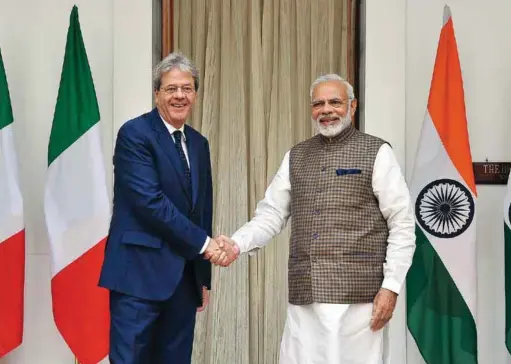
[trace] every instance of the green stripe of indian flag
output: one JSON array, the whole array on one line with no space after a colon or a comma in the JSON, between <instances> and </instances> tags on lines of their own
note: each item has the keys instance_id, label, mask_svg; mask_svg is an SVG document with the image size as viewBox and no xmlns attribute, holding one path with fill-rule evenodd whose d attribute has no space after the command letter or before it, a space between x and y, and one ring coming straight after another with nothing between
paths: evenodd
<instances>
[{"instance_id":1,"label":"green stripe of indian flag","mask_svg":"<svg viewBox=\"0 0 511 364\"><path fill-rule=\"evenodd\" d=\"M407 321L409 329L425 362L432 364L477 364L476 295L476 234L475 211L476 190L473 174L465 110L462 79L450 10L446 7L444 14L444 25L440 36L428 103L428 107L424 120L410 190L416 205L415 213L417 222L417 247L407 279Z\"/></svg>"},{"instance_id":2,"label":"green stripe of indian flag","mask_svg":"<svg viewBox=\"0 0 511 364\"><path fill-rule=\"evenodd\" d=\"M505 261L505 288L506 310L505 344L509 353L511 354L511 224L510 220L511 214L511 174L508 179L507 190L504 202L503 215L504 213L504 239Z\"/></svg>"}]
</instances>

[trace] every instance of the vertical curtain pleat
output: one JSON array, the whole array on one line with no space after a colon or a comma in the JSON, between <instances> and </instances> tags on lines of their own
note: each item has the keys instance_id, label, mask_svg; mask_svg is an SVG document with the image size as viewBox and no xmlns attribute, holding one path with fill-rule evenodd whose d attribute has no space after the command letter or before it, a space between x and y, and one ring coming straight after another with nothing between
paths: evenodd
<instances>
[{"instance_id":1,"label":"vertical curtain pleat","mask_svg":"<svg viewBox=\"0 0 511 364\"><path fill-rule=\"evenodd\" d=\"M334 37L338 40L346 40L341 42L341 46L335 47L337 51L336 56L331 65L332 69L336 68L344 70L344 76L348 81L353 82L353 80L349 80L348 69L348 62L351 61L348 54L348 2L346 1L340 2L333 0L336 5L335 14L336 14L334 27ZM335 26L337 24L342 24L342 26Z\"/></svg>"},{"instance_id":2,"label":"vertical curtain pleat","mask_svg":"<svg viewBox=\"0 0 511 364\"><path fill-rule=\"evenodd\" d=\"M297 25L296 34L296 88L293 93L296 97L296 101L295 105L296 111L293 127L295 142L303 140L313 134L313 126L310 120L310 98L309 93L310 85L314 78L311 72L311 58L314 57L311 52L311 23L310 19L311 9L311 0L296 0L296 21Z\"/></svg>"},{"instance_id":3,"label":"vertical curtain pleat","mask_svg":"<svg viewBox=\"0 0 511 364\"><path fill-rule=\"evenodd\" d=\"M197 103L202 105L201 120L198 113L194 111L190 124L194 126L201 125L201 133L208 136L210 147L213 174L217 171L218 165L219 143L219 132L220 106L219 102L220 88L220 34L217 30L220 25L220 0L210 0L205 21L206 30L204 39L200 41L193 40L197 48L201 47L205 49L203 61L195 58L196 54L187 54L193 59L200 71L200 75L199 98ZM193 356L192 363L210 364L211 348L214 344L209 333L216 324L213 320L215 311L218 304L218 299L212 295L221 290L217 286L212 294L211 301L208 311L197 315ZM218 185L214 182L214 202L217 202ZM178 12L180 1L174 1L175 12ZM214 215L213 225L216 232L217 226L216 215ZM216 283L218 277L214 277ZM181 50L179 46L175 48Z\"/></svg>"},{"instance_id":4,"label":"vertical curtain pleat","mask_svg":"<svg viewBox=\"0 0 511 364\"><path fill-rule=\"evenodd\" d=\"M207 5L210 1L202 0L196 0L190 2L192 6L193 18L191 44L191 48L193 48L193 61L198 65L203 65L205 61L206 48L207 42L197 42L193 40L200 39L205 40L207 35L206 31L208 26L207 15ZM202 127L202 121L203 103L198 102L194 108L193 113L191 126L200 131ZM204 88L202 84L199 88L198 94L199 100L202 100L204 95ZM203 67L199 67L200 80L203 81L205 71Z\"/></svg>"},{"instance_id":5,"label":"vertical curtain pleat","mask_svg":"<svg viewBox=\"0 0 511 364\"><path fill-rule=\"evenodd\" d=\"M274 82L272 86L272 95L267 148L268 158L268 166L267 175L270 181L281 164L284 155L294 143L293 132L292 105L295 101L292 85L291 60L291 0L281 0L275 4L275 11L279 16L275 18L274 28L275 40L274 58L279 70L274 73ZM285 322L287 302L287 266L289 229L286 229L278 236L264 249L265 263L265 295L264 300L265 310L264 314L265 322L264 331L265 363L272 363L277 361L278 356L281 332L275 328L282 328Z\"/></svg>"},{"instance_id":6,"label":"vertical curtain pleat","mask_svg":"<svg viewBox=\"0 0 511 364\"><path fill-rule=\"evenodd\" d=\"M249 81L247 85L248 105L248 132L247 141L248 157L247 162L249 167L248 174L248 181L250 181L246 187L248 191L249 203L247 207L246 216L250 218L258 200L264 193L266 187L267 163L266 143L267 125L264 107L265 103L262 40L262 15L263 7L261 1L255 0L249 3L248 33L249 41L248 46L249 66L246 70L246 76ZM264 325L261 319L261 314L265 311L264 299L264 275L265 267L263 254L258 254L250 260L249 269L249 346L250 362L257 363L263 363L264 341Z\"/></svg>"},{"instance_id":7,"label":"vertical curtain pleat","mask_svg":"<svg viewBox=\"0 0 511 364\"><path fill-rule=\"evenodd\" d=\"M189 123L209 139L211 151L214 188L214 234L231 235L252 217L258 201L264 197L265 190L281 164L284 154L295 144L312 136L314 131L310 118L309 84L320 74L334 72L346 78L348 66L353 67L353 56L348 54L348 35L347 0L174 0L174 48L181 51L195 62L199 70L201 84L196 105ZM282 233L254 256L242 256L230 268L213 268L213 287L210 304L206 311L197 315L193 362L199 364L277 364L280 342L286 316L287 300L287 268L289 237L289 226Z\"/></svg>"},{"instance_id":8,"label":"vertical curtain pleat","mask_svg":"<svg viewBox=\"0 0 511 364\"><path fill-rule=\"evenodd\" d=\"M181 6L180 5L181 1L173 1L172 3L174 8L173 15L173 24L172 22L173 28L173 38L172 43L174 46L175 49L179 43L179 32L181 28L181 26L180 19L181 21L180 10Z\"/></svg>"}]
</instances>

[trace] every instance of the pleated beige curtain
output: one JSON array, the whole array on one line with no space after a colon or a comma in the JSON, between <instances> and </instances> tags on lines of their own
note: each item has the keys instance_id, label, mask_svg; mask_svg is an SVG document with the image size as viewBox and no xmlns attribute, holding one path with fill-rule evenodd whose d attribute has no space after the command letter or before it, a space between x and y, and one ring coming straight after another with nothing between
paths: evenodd
<instances>
[{"instance_id":1,"label":"pleated beige curtain","mask_svg":"<svg viewBox=\"0 0 511 364\"><path fill-rule=\"evenodd\" d=\"M196 63L200 71L201 83L198 100L190 124L209 138L211 148L214 184L214 234L231 234L251 218L257 203L264 195L265 190L279 166L285 153L296 143L312 136L314 132L310 118L309 86L319 74L335 72L347 78L354 70L353 39L349 39L349 30L355 23L354 1L338 0L174 0L174 49L182 51ZM229 268L214 268L211 301L207 311L198 315L193 362L199 364L277 364L280 340L285 320L287 301L287 262L289 233L287 229L253 257L243 256Z\"/></svg>"}]
</instances>

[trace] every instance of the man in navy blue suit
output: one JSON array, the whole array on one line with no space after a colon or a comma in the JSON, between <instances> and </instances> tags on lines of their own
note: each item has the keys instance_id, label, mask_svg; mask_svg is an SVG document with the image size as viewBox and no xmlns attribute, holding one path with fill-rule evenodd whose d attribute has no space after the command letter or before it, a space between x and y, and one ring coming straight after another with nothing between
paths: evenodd
<instances>
[{"instance_id":1,"label":"man in navy blue suit","mask_svg":"<svg viewBox=\"0 0 511 364\"><path fill-rule=\"evenodd\" d=\"M209 145L207 139L185 123L195 102L199 83L197 70L190 60L178 52L168 55L154 70L153 83L156 108L151 111L125 123L119 130L114 155L114 193L113 212L99 285L110 290L110 362L116 364L190 364L196 311L204 308L208 300L208 291L211 287L211 263L225 265L233 254L232 247L212 238L212 180Z\"/></svg>"}]
</instances>

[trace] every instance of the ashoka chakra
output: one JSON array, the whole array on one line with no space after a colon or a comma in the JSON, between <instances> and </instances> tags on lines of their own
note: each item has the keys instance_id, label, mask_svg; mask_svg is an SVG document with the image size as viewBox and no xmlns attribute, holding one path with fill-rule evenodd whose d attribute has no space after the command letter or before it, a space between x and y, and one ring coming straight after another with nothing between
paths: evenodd
<instances>
[{"instance_id":1,"label":"ashoka chakra","mask_svg":"<svg viewBox=\"0 0 511 364\"><path fill-rule=\"evenodd\" d=\"M415 215L420 225L430 234L436 237L443 238L453 238L463 233L470 225L474 216L474 200L469 190L463 185L457 181L449 179L440 179L430 183L422 189L417 198L415 209Z\"/></svg>"}]
</instances>

